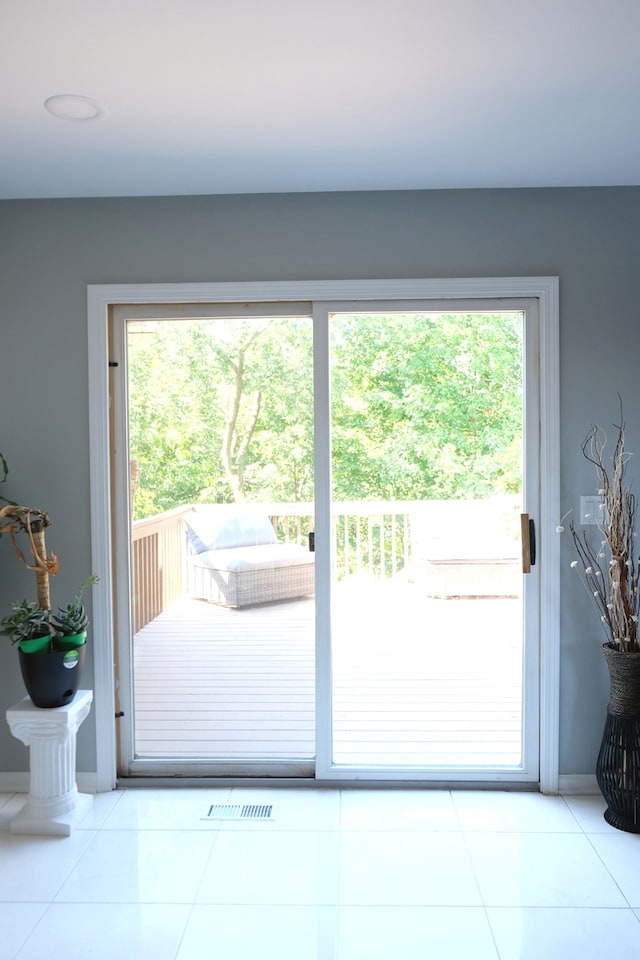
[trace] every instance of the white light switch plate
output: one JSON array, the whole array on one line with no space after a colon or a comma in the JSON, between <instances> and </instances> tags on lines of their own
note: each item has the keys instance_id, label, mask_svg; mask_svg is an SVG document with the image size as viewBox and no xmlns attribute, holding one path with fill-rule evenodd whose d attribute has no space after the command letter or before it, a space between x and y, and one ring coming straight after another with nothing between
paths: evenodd
<instances>
[{"instance_id":1,"label":"white light switch plate","mask_svg":"<svg viewBox=\"0 0 640 960\"><path fill-rule=\"evenodd\" d=\"M597 524L602 515L602 497L597 495L580 496L580 522L582 525Z\"/></svg>"}]
</instances>

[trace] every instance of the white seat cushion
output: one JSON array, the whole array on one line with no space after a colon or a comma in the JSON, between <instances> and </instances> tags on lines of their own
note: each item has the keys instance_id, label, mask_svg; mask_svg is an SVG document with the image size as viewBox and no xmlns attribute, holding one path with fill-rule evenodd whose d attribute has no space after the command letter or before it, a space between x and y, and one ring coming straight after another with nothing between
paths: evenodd
<instances>
[{"instance_id":1,"label":"white seat cushion","mask_svg":"<svg viewBox=\"0 0 640 960\"><path fill-rule=\"evenodd\" d=\"M210 550L192 557L190 562L194 565L232 572L241 572L300 565L301 564L314 564L314 555L305 547L292 544L266 544L250 547L245 546L218 550Z\"/></svg>"},{"instance_id":2,"label":"white seat cushion","mask_svg":"<svg viewBox=\"0 0 640 960\"><path fill-rule=\"evenodd\" d=\"M185 517L187 533L192 550L197 554L209 551L240 547L254 547L258 545L274 544L278 541L269 517L250 509L239 511L236 505L232 506L203 505L197 507Z\"/></svg>"}]
</instances>

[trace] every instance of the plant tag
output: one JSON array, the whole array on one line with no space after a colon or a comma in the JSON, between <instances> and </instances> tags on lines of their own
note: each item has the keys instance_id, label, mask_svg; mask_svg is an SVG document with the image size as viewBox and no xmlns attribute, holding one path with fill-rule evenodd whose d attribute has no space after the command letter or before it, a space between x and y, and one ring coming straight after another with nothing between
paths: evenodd
<instances>
[{"instance_id":1,"label":"plant tag","mask_svg":"<svg viewBox=\"0 0 640 960\"><path fill-rule=\"evenodd\" d=\"M69 669L73 669L78 665L79 655L77 650L71 650L66 652L63 658L63 664L65 668Z\"/></svg>"}]
</instances>

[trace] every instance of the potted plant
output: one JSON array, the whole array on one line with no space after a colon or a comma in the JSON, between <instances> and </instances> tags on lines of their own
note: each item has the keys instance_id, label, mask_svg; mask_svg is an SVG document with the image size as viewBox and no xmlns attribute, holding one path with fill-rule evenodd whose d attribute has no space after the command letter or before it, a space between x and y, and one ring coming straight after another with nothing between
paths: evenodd
<instances>
[{"instance_id":1,"label":"potted plant","mask_svg":"<svg viewBox=\"0 0 640 960\"><path fill-rule=\"evenodd\" d=\"M78 688L85 652L88 621L82 602L84 589L98 580L92 575L84 581L73 602L58 608L57 614L51 615L49 576L58 572L58 562L55 554L47 555L44 532L50 523L48 516L42 511L12 504L0 508L0 533L8 533L19 559L36 574L37 590L37 601L31 604L27 599L11 605L11 614L0 621L0 632L8 636L18 649L21 671L26 688L35 706L46 708L64 706L72 701ZM25 534L28 538L32 561L28 562L18 543L18 534Z\"/></svg>"},{"instance_id":2,"label":"potted plant","mask_svg":"<svg viewBox=\"0 0 640 960\"><path fill-rule=\"evenodd\" d=\"M610 691L604 733L596 764L596 775L599 786L608 805L604 816L608 823L624 831L640 833L640 635L638 629L640 614L640 568L636 538L636 499L627 480L627 468L630 455L625 448L625 426L621 402L620 421L616 426L612 455L607 455L607 436L599 426L592 426L582 445L583 456L594 466L600 503L594 533L587 529L578 531L572 522L570 529L577 556L570 564L580 575L595 607L605 638L601 648L609 671Z\"/></svg>"},{"instance_id":3,"label":"potted plant","mask_svg":"<svg viewBox=\"0 0 640 960\"><path fill-rule=\"evenodd\" d=\"M84 652L72 651L70 656L56 647L50 621L50 611L41 607L36 603L25 599L11 605L11 614L0 621L0 632L8 637L17 646L21 672L26 689L35 706L45 708L62 706L72 701L78 689Z\"/></svg>"},{"instance_id":4,"label":"potted plant","mask_svg":"<svg viewBox=\"0 0 640 960\"><path fill-rule=\"evenodd\" d=\"M51 616L51 625L54 631L54 647L58 649L72 649L81 646L86 642L88 623L88 618L82 602L82 597L85 590L99 580L94 574L83 580L78 593L72 602L63 607L58 607L57 613Z\"/></svg>"},{"instance_id":5,"label":"potted plant","mask_svg":"<svg viewBox=\"0 0 640 960\"><path fill-rule=\"evenodd\" d=\"M0 632L9 637L12 643L17 645L26 653L49 651L51 647L50 616L49 611L39 607L37 603L24 600L12 604L12 614L0 620Z\"/></svg>"}]
</instances>

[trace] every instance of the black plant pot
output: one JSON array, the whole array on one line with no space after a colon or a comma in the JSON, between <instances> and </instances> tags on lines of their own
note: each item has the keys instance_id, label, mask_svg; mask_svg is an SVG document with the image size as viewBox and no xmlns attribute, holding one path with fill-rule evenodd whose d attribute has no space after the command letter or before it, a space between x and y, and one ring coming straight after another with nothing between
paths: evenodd
<instances>
[{"instance_id":1,"label":"black plant pot","mask_svg":"<svg viewBox=\"0 0 640 960\"><path fill-rule=\"evenodd\" d=\"M74 650L34 653L28 654L18 650L23 681L34 706L42 708L50 708L64 706L72 701L78 689L85 655L85 645Z\"/></svg>"},{"instance_id":2,"label":"black plant pot","mask_svg":"<svg viewBox=\"0 0 640 960\"><path fill-rule=\"evenodd\" d=\"M628 832L640 833L640 653L622 653L605 643L602 648L609 671L611 686L605 727L596 765L597 782L608 806L603 816L607 822L618 829Z\"/></svg>"}]
</instances>

